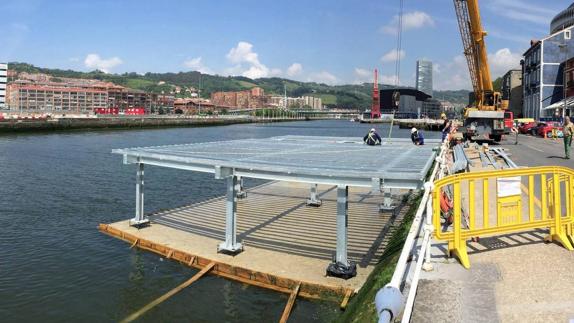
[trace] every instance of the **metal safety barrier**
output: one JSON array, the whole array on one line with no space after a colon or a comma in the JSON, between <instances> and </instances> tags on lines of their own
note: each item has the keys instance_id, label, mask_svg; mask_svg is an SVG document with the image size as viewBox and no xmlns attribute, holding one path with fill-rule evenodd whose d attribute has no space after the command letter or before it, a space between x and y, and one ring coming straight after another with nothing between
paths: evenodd
<instances>
[{"instance_id":1,"label":"metal safety barrier","mask_svg":"<svg viewBox=\"0 0 574 323\"><path fill-rule=\"evenodd\" d=\"M456 256L465 268L471 268L467 252L466 241L474 237L498 235L531 229L549 228L549 234L545 239L549 241L557 241L569 250L573 251L574 234L574 170L566 167L550 166L465 173L449 176L434 182L432 194L434 232L436 239L448 242L448 254Z\"/></svg>"}]
</instances>

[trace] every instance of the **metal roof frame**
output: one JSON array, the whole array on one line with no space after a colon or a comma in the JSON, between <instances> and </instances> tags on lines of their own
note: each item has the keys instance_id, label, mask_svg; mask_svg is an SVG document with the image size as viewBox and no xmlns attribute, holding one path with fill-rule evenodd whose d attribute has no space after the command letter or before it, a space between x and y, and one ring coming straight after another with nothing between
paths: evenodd
<instances>
[{"instance_id":1,"label":"metal roof frame","mask_svg":"<svg viewBox=\"0 0 574 323\"><path fill-rule=\"evenodd\" d=\"M435 149L440 141L427 139L425 146L414 146L409 139L400 139L384 140L381 146L365 146L360 139L344 137L292 136L282 136L262 139L251 139L163 146L118 149L114 149L112 153L124 155L124 164L144 164L177 169L210 173L214 173L217 179L232 175L251 178L319 184L371 187L379 185L387 188L410 189L420 189L436 155Z\"/></svg>"},{"instance_id":2,"label":"metal roof frame","mask_svg":"<svg viewBox=\"0 0 574 323\"><path fill-rule=\"evenodd\" d=\"M261 139L251 139L164 146L118 149L111 152L123 155L124 164L137 164L136 183L136 204L135 217L130 221L130 225L137 226L148 225L149 221L144 214L144 164L209 173L214 173L216 179L223 179L227 180L226 200L225 241L218 244L218 252L237 254L243 250L243 245L237 239L237 199L242 187L239 178L246 177L271 180L311 183L308 205L321 206L321 201L316 198L316 184L337 185L337 243L335 263L342 266L348 274L355 273L356 264L349 262L347 256L348 206L348 186L372 187L373 191L387 190L383 206L391 207L390 189L420 189L436 155L439 140L427 140L427 145L416 146L408 139L400 139L384 140L380 146L368 146L356 138L337 137L283 136ZM329 265L326 272L332 272Z\"/></svg>"}]
</instances>

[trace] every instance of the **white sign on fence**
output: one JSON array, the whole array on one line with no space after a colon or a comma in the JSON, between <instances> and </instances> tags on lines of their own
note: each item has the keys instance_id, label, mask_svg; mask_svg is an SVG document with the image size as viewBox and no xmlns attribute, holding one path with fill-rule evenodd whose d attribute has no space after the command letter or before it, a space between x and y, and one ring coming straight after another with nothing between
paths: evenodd
<instances>
[{"instance_id":1,"label":"white sign on fence","mask_svg":"<svg viewBox=\"0 0 574 323\"><path fill-rule=\"evenodd\" d=\"M512 196L521 195L521 176L515 177L497 178L497 189L498 197L505 197Z\"/></svg>"}]
</instances>

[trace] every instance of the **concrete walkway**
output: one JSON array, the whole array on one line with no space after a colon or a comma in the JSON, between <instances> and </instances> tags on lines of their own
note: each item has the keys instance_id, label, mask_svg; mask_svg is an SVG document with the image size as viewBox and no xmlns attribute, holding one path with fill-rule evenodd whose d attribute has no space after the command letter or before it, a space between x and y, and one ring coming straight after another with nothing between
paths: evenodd
<instances>
[{"instance_id":1,"label":"concrete walkway","mask_svg":"<svg viewBox=\"0 0 574 323\"><path fill-rule=\"evenodd\" d=\"M434 271L422 273L411 322L574 322L574 252L570 252L555 243L544 243L547 230L537 230L495 237L481 238L479 242L468 243L471 268L467 271L454 259L446 258L446 244L434 241L432 250ZM503 147L509 149L513 160L521 166L557 165L574 167L574 161L563 159L563 142L525 136L520 136L518 145L514 145L514 139L500 143Z\"/></svg>"}]
</instances>

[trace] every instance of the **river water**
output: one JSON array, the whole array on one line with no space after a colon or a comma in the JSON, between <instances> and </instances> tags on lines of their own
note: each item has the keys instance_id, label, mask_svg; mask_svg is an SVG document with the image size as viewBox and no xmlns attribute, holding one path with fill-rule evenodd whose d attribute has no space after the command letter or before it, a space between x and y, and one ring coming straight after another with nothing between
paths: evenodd
<instances>
[{"instance_id":1,"label":"river water","mask_svg":"<svg viewBox=\"0 0 574 323\"><path fill-rule=\"evenodd\" d=\"M133 216L135 201L135 165L122 165L121 156L110 154L113 148L161 145L291 135L364 136L371 126L347 121L303 121L286 123L237 125L219 127L116 131L95 131L5 135L0 136L0 322L111 322L120 320L193 275L197 270L150 253L130 248L126 243L98 232L97 225L127 219ZM280 318L288 296L216 277L207 276L143 316L141 322L273 322ZM225 194L224 181L213 180L214 175L150 167L146 171L146 212L193 203ZM291 316L291 322L330 321L340 313L337 304L298 299ZM393 136L407 137L410 131L394 128ZM389 125L376 125L384 137ZM428 138L436 138L438 134L426 133ZM257 181L248 181L246 186L255 185Z\"/></svg>"}]
</instances>

